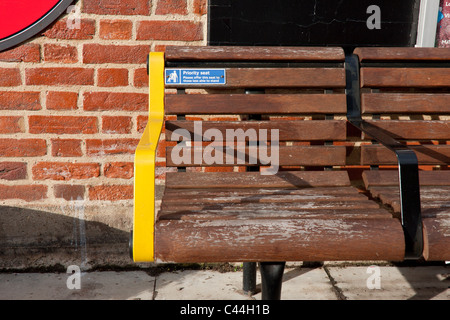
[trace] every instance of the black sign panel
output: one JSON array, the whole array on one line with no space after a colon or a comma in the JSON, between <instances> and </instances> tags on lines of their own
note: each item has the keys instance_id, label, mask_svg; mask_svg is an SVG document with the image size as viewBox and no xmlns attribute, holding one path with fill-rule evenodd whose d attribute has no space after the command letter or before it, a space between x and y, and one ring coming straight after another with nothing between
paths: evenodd
<instances>
[{"instance_id":1,"label":"black sign panel","mask_svg":"<svg viewBox=\"0 0 450 320\"><path fill-rule=\"evenodd\" d=\"M246 0L209 0L208 15L208 39L209 45L272 45L295 46L340 46L345 47L368 46L413 46L416 41L417 28L420 0Z\"/></svg>"}]
</instances>

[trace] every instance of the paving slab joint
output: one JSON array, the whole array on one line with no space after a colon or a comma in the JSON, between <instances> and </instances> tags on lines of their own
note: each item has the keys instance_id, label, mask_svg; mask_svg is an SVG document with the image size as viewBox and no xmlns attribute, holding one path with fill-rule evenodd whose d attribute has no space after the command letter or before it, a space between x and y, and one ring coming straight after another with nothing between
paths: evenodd
<instances>
[{"instance_id":1,"label":"paving slab joint","mask_svg":"<svg viewBox=\"0 0 450 320\"><path fill-rule=\"evenodd\" d=\"M344 294L342 289L338 287L336 280L334 279L329 270L327 267L328 266L323 266L324 270L326 273L329 279L333 289L333 291L335 294L338 300L348 300L348 299Z\"/></svg>"}]
</instances>

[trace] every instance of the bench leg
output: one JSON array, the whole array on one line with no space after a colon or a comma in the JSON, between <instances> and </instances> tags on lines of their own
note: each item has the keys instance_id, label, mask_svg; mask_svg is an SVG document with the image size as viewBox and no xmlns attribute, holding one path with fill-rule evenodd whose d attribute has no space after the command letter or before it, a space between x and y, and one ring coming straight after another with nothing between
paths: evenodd
<instances>
[{"instance_id":1,"label":"bench leg","mask_svg":"<svg viewBox=\"0 0 450 320\"><path fill-rule=\"evenodd\" d=\"M243 265L243 291L247 294L252 295L257 292L256 291L256 278L257 266L256 262L244 262Z\"/></svg>"},{"instance_id":2,"label":"bench leg","mask_svg":"<svg viewBox=\"0 0 450 320\"><path fill-rule=\"evenodd\" d=\"M285 262L260 262L260 268L262 284L262 300L280 300L281 296L282 280L285 266Z\"/></svg>"}]
</instances>

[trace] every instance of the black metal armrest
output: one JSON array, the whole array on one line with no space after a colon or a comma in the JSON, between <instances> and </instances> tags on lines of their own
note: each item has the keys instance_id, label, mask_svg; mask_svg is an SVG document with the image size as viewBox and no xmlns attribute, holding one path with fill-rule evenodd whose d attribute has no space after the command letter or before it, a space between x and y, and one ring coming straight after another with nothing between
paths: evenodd
<instances>
[{"instance_id":1,"label":"black metal armrest","mask_svg":"<svg viewBox=\"0 0 450 320\"><path fill-rule=\"evenodd\" d=\"M396 154L398 160L399 180L401 211L401 221L405 236L405 259L418 259L422 257L423 249L423 237L421 211L419 178L418 169L418 161L415 152L404 145L387 133L374 125L363 120L361 116L360 73L359 60L356 55L348 55L345 62L346 73L347 119L351 124L362 132L369 135L378 142L392 151Z\"/></svg>"}]
</instances>

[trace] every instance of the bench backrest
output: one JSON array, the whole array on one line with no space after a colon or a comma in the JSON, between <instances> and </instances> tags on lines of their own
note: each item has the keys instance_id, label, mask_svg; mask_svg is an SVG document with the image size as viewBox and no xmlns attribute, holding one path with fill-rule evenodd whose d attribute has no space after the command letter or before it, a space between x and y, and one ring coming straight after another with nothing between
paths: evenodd
<instances>
[{"instance_id":1,"label":"bench backrest","mask_svg":"<svg viewBox=\"0 0 450 320\"><path fill-rule=\"evenodd\" d=\"M166 150L166 166L196 171L243 171L274 165L275 157L271 157L271 150L275 152L276 138L279 142L279 162L280 170L285 167L305 169L321 167L327 169L331 166L344 166L347 162L346 147L338 143L347 139L344 54L341 48L300 48L277 47L263 48L241 47L168 47L165 52L166 76L165 112L166 116L165 128ZM201 72L215 69L212 73L225 79L214 79L215 83L210 83L194 71ZM229 141L233 134L237 137L245 136L245 140ZM223 147L235 145L235 150L230 151ZM182 74L187 68L186 78L181 81ZM183 142L176 144L180 140L189 140L183 148ZM170 75L179 70L176 77ZM194 145L203 147L193 149Z\"/></svg>"},{"instance_id":2,"label":"bench backrest","mask_svg":"<svg viewBox=\"0 0 450 320\"><path fill-rule=\"evenodd\" d=\"M360 59L361 110L363 118L384 130L400 141L409 145L416 153L420 166L428 165L437 170L441 165L445 170L450 164L450 50L435 48L356 48L355 53ZM394 153L380 145L372 144L368 140L361 148L361 165L397 165L397 160Z\"/></svg>"}]
</instances>

